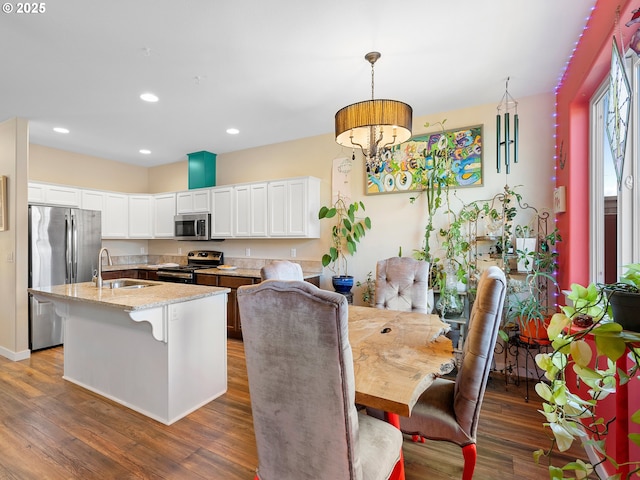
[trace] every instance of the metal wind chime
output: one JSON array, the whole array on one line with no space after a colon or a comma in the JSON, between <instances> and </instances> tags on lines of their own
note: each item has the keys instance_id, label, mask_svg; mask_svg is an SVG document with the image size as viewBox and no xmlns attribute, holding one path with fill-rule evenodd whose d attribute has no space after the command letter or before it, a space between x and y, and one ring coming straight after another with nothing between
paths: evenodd
<instances>
[{"instance_id":1,"label":"metal wind chime","mask_svg":"<svg viewBox=\"0 0 640 480\"><path fill-rule=\"evenodd\" d=\"M518 150L519 122L517 110L518 102L508 93L508 88L509 76L506 81L505 93L497 107L496 124L496 130L497 172L500 173L503 157L506 174L510 173L511 162L518 163Z\"/></svg>"}]
</instances>

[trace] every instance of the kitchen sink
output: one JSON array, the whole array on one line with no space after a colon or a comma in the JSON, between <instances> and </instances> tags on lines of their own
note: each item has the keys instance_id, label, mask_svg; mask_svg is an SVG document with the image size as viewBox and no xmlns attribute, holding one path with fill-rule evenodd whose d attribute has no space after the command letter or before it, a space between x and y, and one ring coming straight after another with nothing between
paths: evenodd
<instances>
[{"instance_id":1,"label":"kitchen sink","mask_svg":"<svg viewBox=\"0 0 640 480\"><path fill-rule=\"evenodd\" d=\"M103 281L103 287L113 289L134 289L143 288L156 285L158 284L155 282L149 282L142 280L123 278L125 279L116 279L108 281Z\"/></svg>"}]
</instances>

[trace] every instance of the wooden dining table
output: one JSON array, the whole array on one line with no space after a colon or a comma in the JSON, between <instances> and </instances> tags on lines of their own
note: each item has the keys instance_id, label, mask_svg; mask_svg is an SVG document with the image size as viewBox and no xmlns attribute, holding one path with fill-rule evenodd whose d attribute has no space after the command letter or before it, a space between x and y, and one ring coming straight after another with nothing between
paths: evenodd
<instances>
[{"instance_id":1,"label":"wooden dining table","mask_svg":"<svg viewBox=\"0 0 640 480\"><path fill-rule=\"evenodd\" d=\"M442 321L438 315L397 311L349 305L349 340L352 348L355 379L356 403L362 405L384 411L388 422L399 428L399 415L408 417L419 397L433 382L436 376L446 374L452 371L455 365L455 359L451 340L443 335L450 329L450 325ZM401 455L400 467L401 471L400 478L404 480L404 463Z\"/></svg>"}]
</instances>

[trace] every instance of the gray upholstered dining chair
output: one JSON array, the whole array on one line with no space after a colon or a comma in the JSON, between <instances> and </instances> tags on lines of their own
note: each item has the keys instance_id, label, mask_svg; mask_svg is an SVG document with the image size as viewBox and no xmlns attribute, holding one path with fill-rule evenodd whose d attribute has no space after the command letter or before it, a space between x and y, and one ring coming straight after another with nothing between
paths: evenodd
<instances>
[{"instance_id":1,"label":"gray upholstered dining chair","mask_svg":"<svg viewBox=\"0 0 640 480\"><path fill-rule=\"evenodd\" d=\"M302 269L299 264L285 260L275 260L262 267L260 272L262 281L269 279L290 280L304 280Z\"/></svg>"},{"instance_id":2,"label":"gray upholstered dining chair","mask_svg":"<svg viewBox=\"0 0 640 480\"><path fill-rule=\"evenodd\" d=\"M428 286L429 266L428 262L414 259L410 257L394 257L378 261L376 268L375 299L377 308L405 311L413 311L423 313L430 313L428 298Z\"/></svg>"},{"instance_id":3,"label":"gray upholstered dining chair","mask_svg":"<svg viewBox=\"0 0 640 480\"><path fill-rule=\"evenodd\" d=\"M499 268L494 266L484 271L479 281L476 298L470 315L468 335L463 347L461 363L455 381L439 378L421 395L413 409L411 417L400 417L400 427L403 432L422 440L427 439L448 441L459 445L462 449L464 459L463 480L471 480L476 462L476 435L480 411L488 379L505 299L506 285L505 275Z\"/></svg>"},{"instance_id":4,"label":"gray upholstered dining chair","mask_svg":"<svg viewBox=\"0 0 640 480\"><path fill-rule=\"evenodd\" d=\"M355 406L355 382L352 353L348 335L348 306L346 297L338 293L322 290L307 282L295 281L266 280L259 284L239 287L237 297L243 324L243 336L259 465L255 480L381 480L398 478L401 465L402 434L399 430L385 422L358 412Z\"/></svg>"}]
</instances>

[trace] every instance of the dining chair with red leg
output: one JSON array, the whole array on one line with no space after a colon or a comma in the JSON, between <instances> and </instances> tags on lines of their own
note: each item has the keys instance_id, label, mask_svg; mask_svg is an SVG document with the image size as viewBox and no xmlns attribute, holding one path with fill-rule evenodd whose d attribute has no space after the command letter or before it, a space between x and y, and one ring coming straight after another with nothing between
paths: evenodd
<instances>
[{"instance_id":1,"label":"dining chair with red leg","mask_svg":"<svg viewBox=\"0 0 640 480\"><path fill-rule=\"evenodd\" d=\"M479 281L476 298L470 316L468 334L463 347L461 362L455 381L439 378L422 394L414 407L410 417L400 417L400 428L404 433L417 436L421 439L443 440L458 444L462 449L464 461L462 480L471 480L475 467L477 457L476 444L476 435L481 407L490 371L505 298L506 282L504 273L497 267L490 267L482 275Z\"/></svg>"},{"instance_id":2,"label":"dining chair with red leg","mask_svg":"<svg viewBox=\"0 0 640 480\"><path fill-rule=\"evenodd\" d=\"M415 441L434 440L449 441L462 447L464 463L462 479L471 480L477 459L476 436L480 411L492 362L494 349L505 299L506 285L505 274L497 267L490 267L482 275L479 281L476 298L471 311L468 334L463 347L461 360L455 381L443 378L436 378L434 382L419 398L413 408L410 417L399 416L399 427L404 434L411 435ZM383 411L367 408L368 414L381 419L385 417Z\"/></svg>"},{"instance_id":3,"label":"dining chair with red leg","mask_svg":"<svg viewBox=\"0 0 640 480\"><path fill-rule=\"evenodd\" d=\"M239 287L237 296L243 327L244 345L258 458L255 480L399 480L404 478L401 432L390 424L357 411L355 404L355 381L352 352L348 334L348 304L344 295L320 289L305 281L266 280L258 284Z\"/></svg>"}]
</instances>

